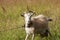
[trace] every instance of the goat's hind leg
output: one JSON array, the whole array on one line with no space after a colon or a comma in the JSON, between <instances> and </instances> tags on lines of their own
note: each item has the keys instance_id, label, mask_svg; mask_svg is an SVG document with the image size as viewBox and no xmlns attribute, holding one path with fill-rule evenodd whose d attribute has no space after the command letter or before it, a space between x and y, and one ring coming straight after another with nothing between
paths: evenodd
<instances>
[{"instance_id":1,"label":"goat's hind leg","mask_svg":"<svg viewBox=\"0 0 60 40\"><path fill-rule=\"evenodd\" d=\"M52 38L52 36L49 30L49 34Z\"/></svg>"},{"instance_id":2,"label":"goat's hind leg","mask_svg":"<svg viewBox=\"0 0 60 40\"><path fill-rule=\"evenodd\" d=\"M28 40L29 36L29 34L27 34L25 40Z\"/></svg>"}]
</instances>

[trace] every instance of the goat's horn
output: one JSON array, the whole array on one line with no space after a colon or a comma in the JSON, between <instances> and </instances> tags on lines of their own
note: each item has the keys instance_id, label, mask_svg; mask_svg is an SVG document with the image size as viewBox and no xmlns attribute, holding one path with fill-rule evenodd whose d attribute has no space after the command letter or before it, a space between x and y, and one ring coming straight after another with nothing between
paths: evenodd
<instances>
[{"instance_id":1,"label":"goat's horn","mask_svg":"<svg viewBox=\"0 0 60 40\"><path fill-rule=\"evenodd\" d=\"M29 7L27 5L27 11L29 11Z\"/></svg>"}]
</instances>

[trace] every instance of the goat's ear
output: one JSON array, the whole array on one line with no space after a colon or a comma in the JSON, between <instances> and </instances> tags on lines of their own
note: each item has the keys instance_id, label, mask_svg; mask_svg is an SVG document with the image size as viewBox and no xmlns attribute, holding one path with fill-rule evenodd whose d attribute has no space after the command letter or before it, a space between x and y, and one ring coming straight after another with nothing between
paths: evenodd
<instances>
[{"instance_id":1,"label":"goat's ear","mask_svg":"<svg viewBox=\"0 0 60 40\"><path fill-rule=\"evenodd\" d=\"M27 12L24 12L20 15L23 17L25 16L23 15Z\"/></svg>"},{"instance_id":2,"label":"goat's ear","mask_svg":"<svg viewBox=\"0 0 60 40\"><path fill-rule=\"evenodd\" d=\"M33 14L35 13L31 13L31 16L35 15Z\"/></svg>"},{"instance_id":3,"label":"goat's ear","mask_svg":"<svg viewBox=\"0 0 60 40\"><path fill-rule=\"evenodd\" d=\"M35 12L34 10L31 14L32 17L35 13Z\"/></svg>"},{"instance_id":4,"label":"goat's ear","mask_svg":"<svg viewBox=\"0 0 60 40\"><path fill-rule=\"evenodd\" d=\"M22 13L21 16L24 17L24 13Z\"/></svg>"}]
</instances>

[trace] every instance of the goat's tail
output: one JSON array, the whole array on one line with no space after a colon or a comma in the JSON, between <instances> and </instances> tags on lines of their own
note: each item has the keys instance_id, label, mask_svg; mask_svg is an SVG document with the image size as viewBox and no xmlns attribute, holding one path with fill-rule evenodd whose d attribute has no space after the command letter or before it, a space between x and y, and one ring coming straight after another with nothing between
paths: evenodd
<instances>
[{"instance_id":1,"label":"goat's tail","mask_svg":"<svg viewBox=\"0 0 60 40\"><path fill-rule=\"evenodd\" d=\"M49 21L52 21L52 19L50 18L46 19Z\"/></svg>"}]
</instances>

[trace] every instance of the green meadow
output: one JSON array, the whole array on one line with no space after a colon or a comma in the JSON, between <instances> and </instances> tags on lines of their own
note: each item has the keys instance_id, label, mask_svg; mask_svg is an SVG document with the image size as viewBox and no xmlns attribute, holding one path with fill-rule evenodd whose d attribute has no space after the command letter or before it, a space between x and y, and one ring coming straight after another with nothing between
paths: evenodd
<instances>
[{"instance_id":1,"label":"green meadow","mask_svg":"<svg viewBox=\"0 0 60 40\"><path fill-rule=\"evenodd\" d=\"M0 40L24 40L26 35L25 32L24 28L21 26L24 24L24 20L23 17L20 16L21 14L22 13L26 11L27 11L27 4L29 8L29 9L35 11L36 16L37 15L42 14L53 19L53 21L48 23L50 24L49 25L50 31L52 35L52 37L48 36L48 40L60 40L60 0L0 0ZM40 35L36 35L35 38L35 40L39 40L39 38L42 38L38 36ZM46 38L43 38L43 40L46 40Z\"/></svg>"}]
</instances>

